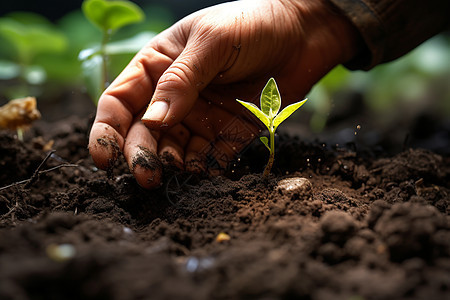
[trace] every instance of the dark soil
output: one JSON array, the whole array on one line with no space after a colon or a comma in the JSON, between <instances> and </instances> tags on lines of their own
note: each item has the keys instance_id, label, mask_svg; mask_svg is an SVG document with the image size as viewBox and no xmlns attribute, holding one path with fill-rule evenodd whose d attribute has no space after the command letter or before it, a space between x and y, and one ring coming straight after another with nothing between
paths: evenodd
<instances>
[{"instance_id":1,"label":"dark soil","mask_svg":"<svg viewBox=\"0 0 450 300\"><path fill-rule=\"evenodd\" d=\"M260 177L267 152L257 143L246 151L227 176L208 178L165 171L165 185L154 191L144 190L138 186L123 162L117 164L110 176L96 169L87 151L87 139L92 117L69 117L55 122L40 121L26 134L25 142L18 141L12 133L0 132L0 187L5 187L0 192L0 299L389 299L450 299L450 156L419 149L410 149L391 157L379 156L367 151L343 149L316 142L308 143L281 134L274 174L267 182ZM294 177L304 178L298 191L282 189L280 180Z\"/></svg>"}]
</instances>

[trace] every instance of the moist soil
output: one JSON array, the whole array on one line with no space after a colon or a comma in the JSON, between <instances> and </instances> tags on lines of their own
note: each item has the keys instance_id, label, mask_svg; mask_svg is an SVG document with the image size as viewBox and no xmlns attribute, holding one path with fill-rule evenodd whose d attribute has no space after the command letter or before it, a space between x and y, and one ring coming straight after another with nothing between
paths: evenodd
<instances>
[{"instance_id":1,"label":"moist soil","mask_svg":"<svg viewBox=\"0 0 450 300\"><path fill-rule=\"evenodd\" d=\"M330 146L322 142L304 142L298 137L280 134L273 175L267 181L260 176L268 155L263 145L255 142L241 155L224 176L208 177L177 172L166 165L163 185L155 190L144 190L137 185L124 162L119 160L110 174L95 168L87 149L88 134L93 116L73 116L57 120L40 120L28 131L23 142L18 140L12 132L0 132L0 299L392 299L450 299L450 157L421 149L408 149L394 155L385 155L353 147ZM298 186L284 185L283 179L298 178Z\"/></svg>"}]
</instances>

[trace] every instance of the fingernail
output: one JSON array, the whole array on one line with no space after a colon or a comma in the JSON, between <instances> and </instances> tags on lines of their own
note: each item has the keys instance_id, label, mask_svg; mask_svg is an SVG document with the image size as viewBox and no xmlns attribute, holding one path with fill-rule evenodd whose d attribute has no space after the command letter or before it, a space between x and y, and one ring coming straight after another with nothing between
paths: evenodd
<instances>
[{"instance_id":1,"label":"fingernail","mask_svg":"<svg viewBox=\"0 0 450 300\"><path fill-rule=\"evenodd\" d=\"M163 121L168 111L169 107L168 103L165 101L155 101L150 105L142 118L144 120L159 121Z\"/></svg>"}]
</instances>

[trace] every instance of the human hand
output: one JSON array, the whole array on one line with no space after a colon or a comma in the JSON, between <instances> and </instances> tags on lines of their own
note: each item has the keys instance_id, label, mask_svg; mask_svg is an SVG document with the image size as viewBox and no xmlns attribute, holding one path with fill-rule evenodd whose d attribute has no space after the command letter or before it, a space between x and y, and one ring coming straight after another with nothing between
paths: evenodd
<instances>
[{"instance_id":1,"label":"human hand","mask_svg":"<svg viewBox=\"0 0 450 300\"><path fill-rule=\"evenodd\" d=\"M347 20L332 10L327 1L307 0L252 0L226 3L199 11L183 19L151 40L136 56L99 99L97 114L90 134L89 149L95 163L99 168L109 169L122 152L131 170L140 185L146 188L160 186L162 170L158 156L170 157L174 164L191 171L207 170L209 161L222 168L258 134L258 123L249 118L235 99L257 102L262 88L269 77L276 77L285 104L289 104L303 97L317 80L338 64L345 62L354 56L357 50L357 34Z\"/></svg>"}]
</instances>

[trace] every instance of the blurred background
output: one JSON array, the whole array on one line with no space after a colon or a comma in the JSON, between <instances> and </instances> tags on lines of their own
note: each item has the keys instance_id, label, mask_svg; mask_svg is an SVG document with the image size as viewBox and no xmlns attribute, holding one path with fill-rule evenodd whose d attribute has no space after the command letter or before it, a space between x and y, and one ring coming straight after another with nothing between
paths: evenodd
<instances>
[{"instance_id":1,"label":"blurred background","mask_svg":"<svg viewBox=\"0 0 450 300\"><path fill-rule=\"evenodd\" d=\"M319 139L333 144L354 145L395 153L407 147L421 147L445 154L450 153L450 36L447 31L429 40L402 58L388 64L381 65L368 72L358 71L351 72L342 67L338 67L321 80L308 95L309 102L282 126L278 130L310 140ZM81 10L82 1L68 0L64 1L50 0L30 1L16 0L1 2L0 11L0 106L11 99L31 95L38 97L38 105L44 117L49 121L74 115L84 116L95 112L94 100L97 94L99 65L83 53L98 46L102 33L85 18ZM110 40L111 48L126 50L113 52L109 57L111 81L121 71L135 53L150 38L183 17L199 9L226 1L200 0L139 0L133 1L141 7L146 17L144 21L121 29Z\"/></svg>"}]
</instances>

